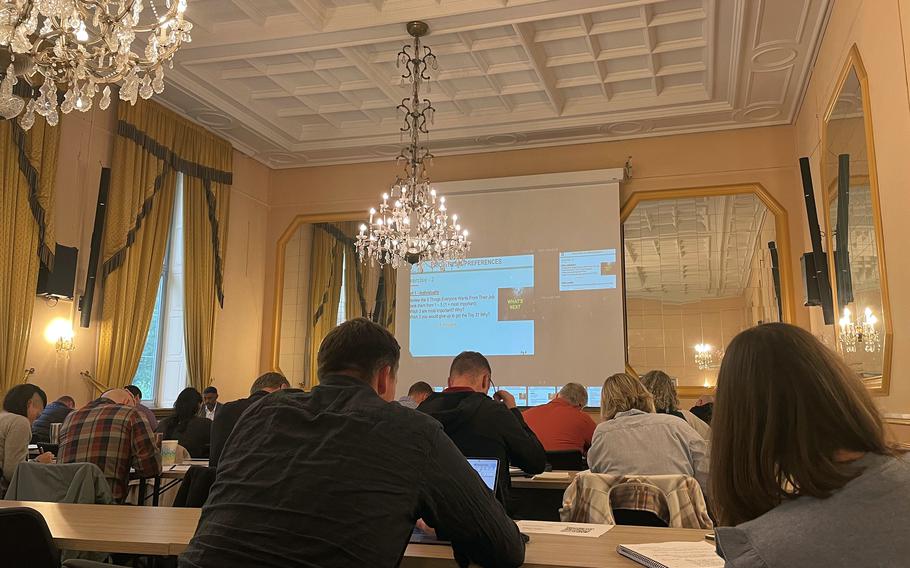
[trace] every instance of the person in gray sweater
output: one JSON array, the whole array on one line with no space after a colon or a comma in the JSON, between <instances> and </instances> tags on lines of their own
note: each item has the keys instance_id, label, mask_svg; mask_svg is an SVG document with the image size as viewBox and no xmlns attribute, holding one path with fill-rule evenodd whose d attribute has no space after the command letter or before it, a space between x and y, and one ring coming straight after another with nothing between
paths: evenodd
<instances>
[{"instance_id":1,"label":"person in gray sweater","mask_svg":"<svg viewBox=\"0 0 910 568\"><path fill-rule=\"evenodd\" d=\"M9 482L19 463L25 461L28 455L28 446L32 435L31 428L31 423L35 421L45 408L47 398L42 389L32 384L22 384L15 386L8 391L3 402L3 410L0 414L0 480L0 496L5 495ZM50 463L54 456L47 451L36 459L43 463Z\"/></svg>"},{"instance_id":2,"label":"person in gray sweater","mask_svg":"<svg viewBox=\"0 0 910 568\"><path fill-rule=\"evenodd\" d=\"M712 424L711 491L718 527L716 531L718 551L728 568L831 568L865 566L906 566L910 558L910 539L906 539L910 510L910 461L887 445L882 419L864 385L846 363L805 329L777 323L757 326L739 334L728 346L718 377L716 402Z\"/></svg>"}]
</instances>

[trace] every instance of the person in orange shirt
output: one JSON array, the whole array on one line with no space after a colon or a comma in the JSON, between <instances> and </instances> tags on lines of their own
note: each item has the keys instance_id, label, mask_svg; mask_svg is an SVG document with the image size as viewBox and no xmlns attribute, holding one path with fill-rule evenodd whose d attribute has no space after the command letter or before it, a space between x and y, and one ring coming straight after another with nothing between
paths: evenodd
<instances>
[{"instance_id":1,"label":"person in orange shirt","mask_svg":"<svg viewBox=\"0 0 910 568\"><path fill-rule=\"evenodd\" d=\"M546 451L577 450L585 453L590 446L596 425L593 419L583 411L588 399L586 388L577 383L567 383L554 399L546 404L528 409L523 414L523 418L539 439Z\"/></svg>"}]
</instances>

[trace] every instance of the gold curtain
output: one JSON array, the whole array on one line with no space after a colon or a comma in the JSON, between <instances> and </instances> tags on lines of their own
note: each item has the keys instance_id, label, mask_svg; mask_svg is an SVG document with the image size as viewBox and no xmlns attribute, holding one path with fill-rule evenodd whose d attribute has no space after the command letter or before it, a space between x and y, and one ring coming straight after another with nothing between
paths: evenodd
<instances>
[{"instance_id":1,"label":"gold curtain","mask_svg":"<svg viewBox=\"0 0 910 568\"><path fill-rule=\"evenodd\" d=\"M191 384L208 384L214 321L214 301L222 302L222 260L229 194L231 158L230 145L154 102L140 101L134 106L125 104L118 105L118 127L114 150L111 185L103 250L103 301L99 343L97 379L102 386L113 387L129 384L135 374L148 331L166 251L174 204L178 171L184 175L185 242L187 358Z\"/></svg>"},{"instance_id":2,"label":"gold curtain","mask_svg":"<svg viewBox=\"0 0 910 568\"><path fill-rule=\"evenodd\" d=\"M338 315L338 306L341 294L341 281L343 265L344 242L336 237L337 226L326 224L315 224L314 229L311 253L310 280L310 328L307 340L308 364L306 387L310 389L319 383L317 375L317 354L322 341L331 329L335 327Z\"/></svg>"},{"instance_id":3,"label":"gold curtain","mask_svg":"<svg viewBox=\"0 0 910 568\"><path fill-rule=\"evenodd\" d=\"M24 132L12 121L0 119L0 395L16 384L22 382L39 266L42 260L52 267L54 250L53 203L60 125L51 128L39 117L30 131Z\"/></svg>"},{"instance_id":4,"label":"gold curtain","mask_svg":"<svg viewBox=\"0 0 910 568\"><path fill-rule=\"evenodd\" d=\"M388 266L382 267L361 262L356 252L354 237L359 233L360 220L336 224L344 239L346 256L345 269L345 318L367 317L389 329L394 333L394 312L396 287L395 270Z\"/></svg>"},{"instance_id":5,"label":"gold curtain","mask_svg":"<svg viewBox=\"0 0 910 568\"><path fill-rule=\"evenodd\" d=\"M230 193L230 185L219 180L217 176L203 178L185 175L184 180L184 274L184 314L185 342L189 385L201 391L212 383L211 368L217 306L223 305L223 287L222 278ZM192 136L184 139L185 143L175 146L175 152L194 163L220 171L231 171L233 152L230 144L198 128Z\"/></svg>"}]
</instances>

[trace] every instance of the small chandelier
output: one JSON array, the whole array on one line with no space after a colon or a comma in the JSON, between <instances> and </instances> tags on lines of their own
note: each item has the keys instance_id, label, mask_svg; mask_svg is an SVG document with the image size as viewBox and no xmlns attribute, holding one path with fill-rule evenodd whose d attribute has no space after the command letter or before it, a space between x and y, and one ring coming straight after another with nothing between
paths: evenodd
<instances>
[{"instance_id":1,"label":"small chandelier","mask_svg":"<svg viewBox=\"0 0 910 568\"><path fill-rule=\"evenodd\" d=\"M880 333L876 326L878 322L870 307L866 307L860 319L854 321L851 312L848 308L844 308L843 316L839 321L841 331L840 336L840 341L844 350L851 353L856 352L858 344L862 344L865 351L871 353L881 350L881 342Z\"/></svg>"},{"instance_id":2,"label":"small chandelier","mask_svg":"<svg viewBox=\"0 0 910 568\"><path fill-rule=\"evenodd\" d=\"M434 266L444 267L447 263L462 261L470 247L467 230L462 228L456 215L449 215L445 198L432 189L426 173L426 165L433 157L426 146L421 144L421 135L428 135L427 124L433 122L434 108L429 99L420 97L420 86L431 78L427 73L429 68L437 69L436 58L429 47L421 46L420 39L430 30L425 22L416 21L407 23L407 31L414 39L413 44L404 46L398 55L397 66L403 68L402 81L410 83L411 93L397 108L403 115L402 135L409 136L409 144L395 160L405 165L405 176L397 178L388 192L383 194L381 205L369 211L369 224L362 224L355 244L362 263L389 265L395 268L427 262Z\"/></svg>"},{"instance_id":3,"label":"small chandelier","mask_svg":"<svg viewBox=\"0 0 910 568\"><path fill-rule=\"evenodd\" d=\"M182 43L191 41L192 24L183 18L188 0L0 0L0 55L7 54L9 63L0 86L0 116L8 120L18 116L20 126L27 131L34 123L36 113L44 117L49 125L54 126L59 122L59 111L66 113L76 110L83 112L90 110L99 87L103 86L99 107L103 110L110 105L110 84L121 83L119 99L135 104L138 96L147 99L164 91L164 64L170 62ZM17 94L13 89L20 79L37 87L36 73L44 78L36 96L31 86ZM135 52L132 45L137 37L145 41L144 49ZM58 106L57 87L65 91L63 102Z\"/></svg>"},{"instance_id":4,"label":"small chandelier","mask_svg":"<svg viewBox=\"0 0 910 568\"><path fill-rule=\"evenodd\" d=\"M705 370L709 369L713 359L712 352L713 348L710 344L702 343L694 345L695 355L695 360L698 370Z\"/></svg>"}]
</instances>

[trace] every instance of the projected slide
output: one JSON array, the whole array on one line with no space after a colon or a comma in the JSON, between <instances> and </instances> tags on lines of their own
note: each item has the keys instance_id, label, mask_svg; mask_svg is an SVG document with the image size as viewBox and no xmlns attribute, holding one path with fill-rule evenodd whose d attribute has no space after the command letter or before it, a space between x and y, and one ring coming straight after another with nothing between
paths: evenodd
<instances>
[{"instance_id":1,"label":"projected slide","mask_svg":"<svg viewBox=\"0 0 910 568\"><path fill-rule=\"evenodd\" d=\"M588 395L588 400L587 407L599 407L601 403L602 386L588 386L586 388Z\"/></svg>"},{"instance_id":2,"label":"projected slide","mask_svg":"<svg viewBox=\"0 0 910 568\"><path fill-rule=\"evenodd\" d=\"M617 274L618 268L616 254L616 249L567 252L561 252L559 256L559 283L560 291L567 291L617 289Z\"/></svg>"},{"instance_id":3,"label":"projected slide","mask_svg":"<svg viewBox=\"0 0 910 568\"><path fill-rule=\"evenodd\" d=\"M549 403L555 397L558 391L558 388L554 386L528 386L528 406L536 406Z\"/></svg>"},{"instance_id":4,"label":"projected slide","mask_svg":"<svg viewBox=\"0 0 910 568\"><path fill-rule=\"evenodd\" d=\"M412 357L451 357L465 350L478 351L488 356L534 355L534 255L516 255L470 259L460 264L447 266L443 269L426 269L422 272L412 272L410 283L410 352Z\"/></svg>"}]
</instances>

